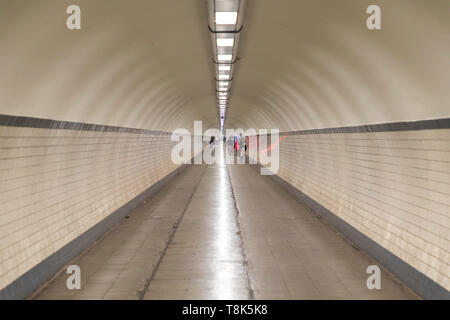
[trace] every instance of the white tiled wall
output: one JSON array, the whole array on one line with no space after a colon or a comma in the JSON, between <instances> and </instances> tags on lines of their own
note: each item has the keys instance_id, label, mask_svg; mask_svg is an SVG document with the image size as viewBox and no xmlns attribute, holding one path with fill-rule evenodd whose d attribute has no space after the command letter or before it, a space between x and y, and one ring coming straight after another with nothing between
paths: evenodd
<instances>
[{"instance_id":1,"label":"white tiled wall","mask_svg":"<svg viewBox=\"0 0 450 320\"><path fill-rule=\"evenodd\" d=\"M280 144L280 168L278 174L283 179L332 212L364 234L448 290L450 289L450 129L435 130L367 133L311 134L288 135Z\"/></svg>"},{"instance_id":2,"label":"white tiled wall","mask_svg":"<svg viewBox=\"0 0 450 320\"><path fill-rule=\"evenodd\" d=\"M0 290L56 251L144 191L178 167L170 159L171 148L174 144L167 135L71 130L9 127L0 126Z\"/></svg>"}]
</instances>

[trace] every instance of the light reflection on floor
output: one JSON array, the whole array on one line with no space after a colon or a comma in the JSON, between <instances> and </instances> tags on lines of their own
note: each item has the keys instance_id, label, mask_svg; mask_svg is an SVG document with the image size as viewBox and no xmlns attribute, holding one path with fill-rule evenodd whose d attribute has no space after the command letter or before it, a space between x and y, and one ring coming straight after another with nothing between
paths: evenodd
<instances>
[{"instance_id":1,"label":"light reflection on floor","mask_svg":"<svg viewBox=\"0 0 450 320\"><path fill-rule=\"evenodd\" d=\"M249 295L248 283L237 219L237 214L234 204L232 191L226 164L223 143L218 143L207 148L214 148L216 163L208 166L169 247L158 269L146 295L148 299L156 298L177 299L247 299ZM175 279L179 280L180 286L176 287ZM160 279L160 274L164 274L164 279ZM180 248L186 248L180 253ZM154 286L155 280L158 286Z\"/></svg>"}]
</instances>

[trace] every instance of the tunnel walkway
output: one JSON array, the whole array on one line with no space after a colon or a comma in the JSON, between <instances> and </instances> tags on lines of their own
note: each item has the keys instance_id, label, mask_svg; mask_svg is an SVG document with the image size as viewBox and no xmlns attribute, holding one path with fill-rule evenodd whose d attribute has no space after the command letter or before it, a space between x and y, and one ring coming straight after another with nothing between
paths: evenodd
<instances>
[{"instance_id":1,"label":"tunnel walkway","mask_svg":"<svg viewBox=\"0 0 450 320\"><path fill-rule=\"evenodd\" d=\"M67 276L63 270L33 295L33 299L417 299L416 295L391 275L382 270L381 290L369 290L366 286L366 268L375 262L316 216L305 206L283 189L270 177L260 175L255 165L225 165L222 161L214 165L190 165L166 185L156 194L105 235L71 263L81 267L81 290L67 290L66 285ZM217 147L220 153L223 160L223 148Z\"/></svg>"},{"instance_id":2,"label":"tunnel walkway","mask_svg":"<svg viewBox=\"0 0 450 320\"><path fill-rule=\"evenodd\" d=\"M216 165L208 166L191 200L175 234L166 251L145 295L144 299L246 299L251 298L251 291L248 281L244 255L230 181L223 155L223 148L217 147L216 151L220 160Z\"/></svg>"},{"instance_id":3,"label":"tunnel walkway","mask_svg":"<svg viewBox=\"0 0 450 320\"><path fill-rule=\"evenodd\" d=\"M256 299L413 299L418 298L412 291L382 269L381 280L381 290L369 290L365 284L369 275L366 272L367 267L377 263L358 249L343 236L311 212L311 210L287 192L275 181L267 176L261 176L258 167L247 165L231 165L229 169L239 212L239 219L247 255L250 280Z\"/></svg>"}]
</instances>

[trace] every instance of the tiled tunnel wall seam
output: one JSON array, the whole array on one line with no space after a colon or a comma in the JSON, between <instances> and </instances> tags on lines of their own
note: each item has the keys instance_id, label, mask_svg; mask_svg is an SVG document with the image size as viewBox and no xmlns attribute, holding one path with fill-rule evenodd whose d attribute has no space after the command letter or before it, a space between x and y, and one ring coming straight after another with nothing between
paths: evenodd
<instances>
[{"instance_id":1,"label":"tiled tunnel wall seam","mask_svg":"<svg viewBox=\"0 0 450 320\"><path fill-rule=\"evenodd\" d=\"M33 128L54 129L76 130L110 132L117 132L122 133L126 132L131 133L147 134L162 135L167 135L171 134L170 132L154 130L142 129L126 127L114 126L98 124L78 122L71 121L55 120L51 119L21 116L5 114L0 114L0 126L19 127Z\"/></svg>"},{"instance_id":2,"label":"tiled tunnel wall seam","mask_svg":"<svg viewBox=\"0 0 450 320\"><path fill-rule=\"evenodd\" d=\"M277 176L296 189L417 270L448 291L450 287L449 277L450 272L450 132L448 128L441 129L415 130L400 131L396 130L385 130L378 132L365 132L361 130L324 132L316 131L289 133L281 133L280 150L280 166ZM449 122L441 121L437 125Z\"/></svg>"},{"instance_id":3,"label":"tiled tunnel wall seam","mask_svg":"<svg viewBox=\"0 0 450 320\"><path fill-rule=\"evenodd\" d=\"M90 130L69 128L59 129L10 126L0 126L0 289L4 288L45 259L88 230L178 168L170 159L171 149L176 142L171 142L169 135L146 131L140 133L124 130Z\"/></svg>"}]
</instances>

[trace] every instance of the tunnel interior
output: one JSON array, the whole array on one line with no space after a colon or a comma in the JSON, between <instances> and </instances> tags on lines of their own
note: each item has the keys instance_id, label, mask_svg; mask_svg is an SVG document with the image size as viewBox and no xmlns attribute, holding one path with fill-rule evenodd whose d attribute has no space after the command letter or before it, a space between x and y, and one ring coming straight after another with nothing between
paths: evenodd
<instances>
[{"instance_id":1,"label":"tunnel interior","mask_svg":"<svg viewBox=\"0 0 450 320\"><path fill-rule=\"evenodd\" d=\"M179 128L194 134L195 121L202 121L201 136L207 128L221 129L221 115L225 137L227 129L277 129L280 138L268 140L279 153L279 165L271 179L282 189L355 244L420 297L427 299L449 299L450 279L450 59L450 2L446 0L347 0L343 1L199 0L70 0L0 0L0 299L26 299L98 239L151 197L189 166L189 179L178 182L192 189L201 169L171 161L171 152L176 142L170 135ZM270 193L269 182L251 183L256 177L243 167L218 164L216 173L206 167L197 189L218 187L238 205L223 204L240 213L242 227L252 234L251 215L243 215L255 190ZM226 109L218 106L214 20L214 8L239 7L239 36L233 28L236 45ZM381 9L381 29L368 29L368 7L375 4ZM75 4L80 8L81 29L68 29L68 7ZM252 259L252 242L244 237L234 239L244 243L246 259ZM202 215L185 208L186 221L202 221ZM282 206L279 213L286 218L296 215ZM201 200L193 193L190 206ZM176 257L176 249L164 251Z\"/></svg>"}]
</instances>

